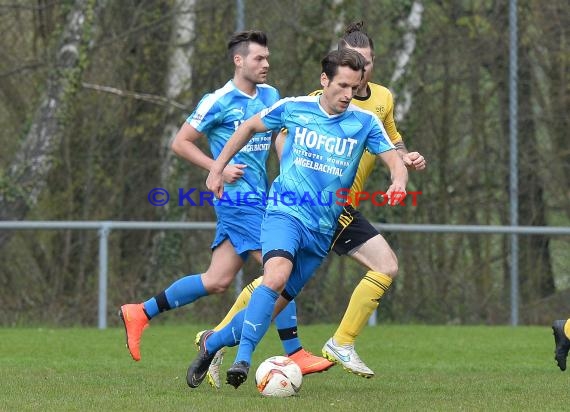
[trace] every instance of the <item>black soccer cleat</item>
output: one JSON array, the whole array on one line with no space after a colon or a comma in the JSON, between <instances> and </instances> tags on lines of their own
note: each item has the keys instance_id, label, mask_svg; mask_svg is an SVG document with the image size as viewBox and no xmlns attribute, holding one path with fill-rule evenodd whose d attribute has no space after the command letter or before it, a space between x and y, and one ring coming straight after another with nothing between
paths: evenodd
<instances>
[{"instance_id":1,"label":"black soccer cleat","mask_svg":"<svg viewBox=\"0 0 570 412\"><path fill-rule=\"evenodd\" d=\"M207 330L202 333L198 342L198 355L190 365L187 372L187 383L189 387L194 388L198 387L202 382L206 376L210 365L215 356L216 352L208 353L205 343L207 339L214 331L212 330Z\"/></svg>"},{"instance_id":2,"label":"black soccer cleat","mask_svg":"<svg viewBox=\"0 0 570 412\"><path fill-rule=\"evenodd\" d=\"M226 382L231 385L236 389L243 383L247 380L249 369L250 365L244 361L240 361L235 363L228 369L227 374L227 378Z\"/></svg>"},{"instance_id":3,"label":"black soccer cleat","mask_svg":"<svg viewBox=\"0 0 570 412\"><path fill-rule=\"evenodd\" d=\"M564 327L567 320L555 320L552 326L555 343L555 359L561 371L566 371L566 365L569 349L570 351L570 341L564 332Z\"/></svg>"}]
</instances>

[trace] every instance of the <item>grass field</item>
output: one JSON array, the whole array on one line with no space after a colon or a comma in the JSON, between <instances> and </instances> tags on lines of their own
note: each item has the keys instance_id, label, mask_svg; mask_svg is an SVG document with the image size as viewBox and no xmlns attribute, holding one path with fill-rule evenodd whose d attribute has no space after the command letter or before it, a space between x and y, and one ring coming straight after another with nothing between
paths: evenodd
<instances>
[{"instance_id":1,"label":"grass field","mask_svg":"<svg viewBox=\"0 0 570 412\"><path fill-rule=\"evenodd\" d=\"M188 388L185 381L186 368L196 354L192 339L201 326L154 325L145 331L142 348L142 362L132 362L125 347L122 329L0 329L0 410L5 411L171 411L370 411L422 411L426 410L453 411L536 411L567 410L570 405L570 371L560 372L553 359L553 341L550 327L384 326L367 328L359 339L357 347L359 354L376 373L376 377L367 380L348 373L338 366L324 373L305 377L299 395L292 398L278 399L262 398L256 391L252 372L249 380L236 391L228 385L217 391L204 384L196 390ZM317 353L335 328L331 325L301 326L300 332L306 347ZM281 352L276 333L272 328L255 352L254 365L264 358ZM223 366L224 370L232 363L235 350L230 350Z\"/></svg>"}]
</instances>

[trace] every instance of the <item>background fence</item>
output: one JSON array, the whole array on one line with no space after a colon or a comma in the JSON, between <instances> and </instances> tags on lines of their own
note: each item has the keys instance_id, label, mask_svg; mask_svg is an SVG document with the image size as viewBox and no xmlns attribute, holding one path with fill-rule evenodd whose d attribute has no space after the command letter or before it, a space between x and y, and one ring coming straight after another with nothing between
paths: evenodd
<instances>
[{"instance_id":1,"label":"background fence","mask_svg":"<svg viewBox=\"0 0 570 412\"><path fill-rule=\"evenodd\" d=\"M108 306L108 259L109 237L112 230L194 230L215 229L215 222L163 222L91 221L21 221L19 222L0 222L0 230L97 230L99 239L98 282L98 327L102 329L106 328L108 323L107 318L110 311L119 306L122 302L115 302ZM440 233L487 234L496 234L516 236L522 235L570 236L570 227L531 227L460 225L411 225L389 224L374 224L378 229L385 232ZM510 282L511 325L517 326L519 317L519 287L518 282ZM239 293L244 285L241 272L235 283L235 293ZM515 256L514 260L518 260L518 256ZM518 272L515 277L518 279ZM374 317L372 322L376 322Z\"/></svg>"}]
</instances>

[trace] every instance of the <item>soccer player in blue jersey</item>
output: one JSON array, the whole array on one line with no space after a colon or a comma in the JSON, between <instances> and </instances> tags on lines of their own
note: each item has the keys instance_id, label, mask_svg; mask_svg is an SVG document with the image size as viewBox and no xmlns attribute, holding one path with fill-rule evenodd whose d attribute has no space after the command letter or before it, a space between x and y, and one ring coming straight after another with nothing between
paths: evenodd
<instances>
[{"instance_id":1,"label":"soccer player in blue jersey","mask_svg":"<svg viewBox=\"0 0 570 412\"><path fill-rule=\"evenodd\" d=\"M186 276L176 281L163 291L143 303L122 305L119 314L124 324L127 337L127 346L134 361L140 360L140 339L150 320L162 312L188 304L204 296L225 291L250 254L261 263L260 229L265 207L261 201L268 188L266 163L272 140L272 131L263 131L254 135L247 145L229 159L221 172L226 188L223 201L214 202L215 212L218 218L215 238L211 246L212 254L210 266L205 272ZM269 68L267 40L265 33L258 31L247 31L234 34L229 42L228 49L235 66L234 77L221 88L204 96L178 132L172 144L173 152L193 164L209 170L236 128L247 119L279 100L279 92L273 87L265 84ZM305 351L297 340L284 342L286 354L296 351L296 357L309 362L311 370L307 371L302 362L299 366L307 373L322 371L332 366L332 362ZM295 307L293 302L285 312L290 312L282 317L285 327L289 327L292 319L296 319ZM196 140L207 137L212 156L208 156L196 144ZM191 386L205 377L200 376L187 383ZM239 197L248 192L247 204Z\"/></svg>"},{"instance_id":2,"label":"soccer player in blue jersey","mask_svg":"<svg viewBox=\"0 0 570 412\"><path fill-rule=\"evenodd\" d=\"M324 357L343 366L345 370L366 378L374 377L374 372L360 358L355 349L355 341L373 313L378 307L383 296L389 289L398 272L398 258L382 234L357 210L351 205L346 205L339 218L331 249L340 256L349 256L366 267L367 271L352 293L349 304L335 333L324 345L322 351ZM371 81L374 64L374 42L363 29L364 21L349 24L338 44L338 48L351 48L362 54L366 62L364 77L351 103L361 108L375 113L382 123L391 141L409 170L423 170L427 167L425 158L418 152L409 152L396 126L394 118L394 101L391 92L386 88ZM363 191L366 180L376 165L376 156L365 151L360 161L349 195L351 200L355 200L355 194ZM261 276L245 287L224 319L214 330L220 330L248 303L252 292L263 281ZM210 366L208 376L220 376L220 365L218 354ZM296 332L294 327L278 330L282 339L295 336ZM281 132L275 142L279 153L285 137ZM316 90L309 95L319 95L323 90Z\"/></svg>"},{"instance_id":3,"label":"soccer player in blue jersey","mask_svg":"<svg viewBox=\"0 0 570 412\"><path fill-rule=\"evenodd\" d=\"M298 294L320 264L328 252L342 207L334 201L335 192L352 184L361 157L365 149L379 156L391 170L392 183L386 192L391 199L404 197L408 176L406 167L394 148L377 116L350 104L363 78L365 61L362 55L350 48L330 52L322 61L321 84L323 88L322 95L283 99L242 124L228 142L210 169L206 185L218 197L223 195L224 186L222 173L227 163L250 139L254 133L285 128L288 132L281 156L280 174L272 184L266 214L263 219L261 239L264 267L263 283L253 291L250 302L246 309L238 313L226 327L216 332L207 330L200 338L198 357L189 365L188 376L199 375L206 372L217 350L224 346L239 346L234 363L227 373L227 382L237 388L247 379L253 351L267 330L272 319ZM287 202L281 201L286 193L288 198Z\"/></svg>"}]
</instances>

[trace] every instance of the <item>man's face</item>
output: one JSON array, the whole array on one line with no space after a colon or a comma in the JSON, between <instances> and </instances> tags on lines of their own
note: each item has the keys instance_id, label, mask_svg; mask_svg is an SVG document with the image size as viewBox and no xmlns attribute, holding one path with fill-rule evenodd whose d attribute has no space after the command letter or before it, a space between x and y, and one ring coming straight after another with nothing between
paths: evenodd
<instances>
[{"instance_id":1,"label":"man's face","mask_svg":"<svg viewBox=\"0 0 570 412\"><path fill-rule=\"evenodd\" d=\"M360 48L352 47L348 46L347 48L353 49L359 53L363 56L366 62L364 76L361 83L360 87L366 89L368 82L370 82L372 77L374 66L372 51L369 47L365 48Z\"/></svg>"},{"instance_id":2,"label":"man's face","mask_svg":"<svg viewBox=\"0 0 570 412\"><path fill-rule=\"evenodd\" d=\"M362 79L362 72L354 70L347 66L340 66L335 77L331 80L323 73L321 75L321 85L323 89L321 104L327 113L332 114L338 114L344 112L358 89Z\"/></svg>"},{"instance_id":3,"label":"man's face","mask_svg":"<svg viewBox=\"0 0 570 412\"><path fill-rule=\"evenodd\" d=\"M241 67L241 73L244 78L252 83L259 84L267 82L267 77L269 66L268 58L269 56L269 52L268 48L255 43L249 43L249 53L244 57L239 55L238 63L238 67Z\"/></svg>"}]
</instances>

